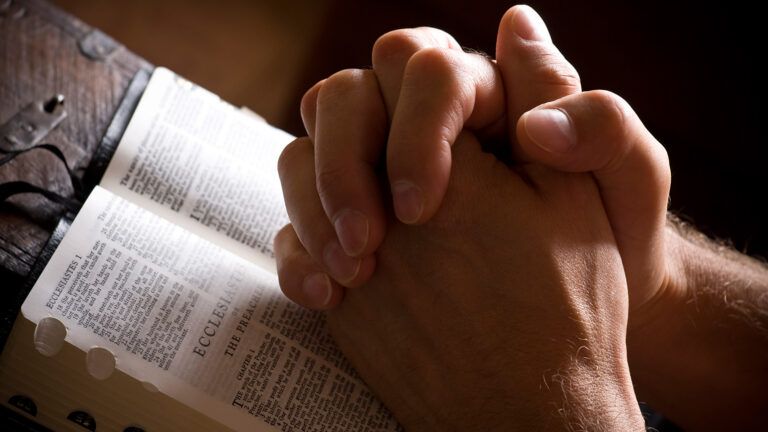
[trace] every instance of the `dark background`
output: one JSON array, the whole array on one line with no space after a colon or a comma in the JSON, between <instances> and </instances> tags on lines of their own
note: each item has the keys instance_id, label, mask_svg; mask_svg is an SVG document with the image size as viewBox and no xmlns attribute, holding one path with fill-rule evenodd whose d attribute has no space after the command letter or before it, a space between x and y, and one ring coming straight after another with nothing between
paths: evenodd
<instances>
[{"instance_id":1,"label":"dark background","mask_svg":"<svg viewBox=\"0 0 768 432\"><path fill-rule=\"evenodd\" d=\"M674 177L671 206L712 236L732 240L737 249L768 257L768 236L764 224L768 212L763 205L768 173L762 166L768 161L762 134L758 132L763 69L757 67L757 56L766 52L758 35L758 11L741 4L706 8L701 3L652 1L628 3L600 1L559 2L539 1L531 2L548 24L555 43L580 72L584 89L608 88L627 99L670 154ZM342 68L370 66L370 48L380 34L396 28L423 25L437 26L453 34L463 45L492 54L499 19L511 3L483 0L469 2L310 0L136 0L128 2L106 2L99 0L54 0L70 12L107 33L154 64L167 66L236 104L248 106L274 124L298 135L302 133L298 110L301 95L308 86ZM95 92L111 86L123 90L100 62L89 62L76 53L73 35L63 37L50 23L39 28L21 20L18 25L27 30L32 56L5 65L7 81L0 80L7 117L32 90L50 95L51 89L38 89L38 82L70 90L80 84L66 80L75 71L87 84L69 100L87 107L53 133L58 139L67 136L92 150L122 92ZM1 301L11 320L15 314L20 274L0 268ZM43 65L53 57L62 68L53 73L23 76L14 66ZM50 225L44 223L28 232L32 244L43 242ZM0 39L5 50L20 39ZM63 141L67 150L81 146Z\"/></svg>"},{"instance_id":2,"label":"dark background","mask_svg":"<svg viewBox=\"0 0 768 432\"><path fill-rule=\"evenodd\" d=\"M732 241L736 248L754 255L768 256L765 201L768 176L764 134L759 131L765 70L757 66L757 57L766 51L757 34L765 27L755 6L730 2L708 7L705 2L651 0L642 2L541 0L528 3L542 15L557 46L579 71L585 89L609 89L628 100L650 131L666 146L671 159L673 180L670 208L711 236ZM259 0L188 1L184 0L138 0L116 4L97 0L55 0L86 22L102 29L148 61L170 68L238 105L246 105L276 125L298 135L303 134L298 109L302 93L314 83L343 68L371 66L370 50L378 35L397 28L427 25L445 29L465 46L493 54L498 23L505 10L515 3L495 0L451 1Z\"/></svg>"}]
</instances>

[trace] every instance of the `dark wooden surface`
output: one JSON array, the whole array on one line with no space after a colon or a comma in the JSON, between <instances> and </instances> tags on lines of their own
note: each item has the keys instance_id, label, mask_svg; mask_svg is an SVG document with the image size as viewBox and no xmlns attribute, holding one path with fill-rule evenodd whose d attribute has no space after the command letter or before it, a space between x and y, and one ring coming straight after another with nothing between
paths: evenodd
<instances>
[{"instance_id":1,"label":"dark wooden surface","mask_svg":"<svg viewBox=\"0 0 768 432\"><path fill-rule=\"evenodd\" d=\"M81 174L86 167L132 77L139 68L147 65L143 60L119 45L103 59L91 59L80 50L79 42L90 35L93 29L44 1L28 0L0 0L0 80L0 123L5 121L30 102L47 98L58 92L66 97L65 108L69 116L44 140L59 147L65 155L70 165ZM0 267L19 275L26 275L61 214L61 208L40 197L16 197L11 204L0 208ZM70 182L60 162L46 152L30 152L0 168L0 181L19 179L68 195L72 193Z\"/></svg>"},{"instance_id":2,"label":"dark wooden surface","mask_svg":"<svg viewBox=\"0 0 768 432\"><path fill-rule=\"evenodd\" d=\"M131 80L139 69L152 67L148 63L112 40L45 1L39 0L0 0L0 123L4 123L21 109L32 102L49 98L55 94L64 94L67 117L43 142L54 144L63 152L69 164L81 178ZM0 204L0 347L26 293L23 289L23 282L64 211L62 207L36 195L28 194L12 198L9 202ZM43 151L34 151L22 155L0 168L0 183L12 180L22 180L67 196L73 196L72 186L62 163L51 154ZM0 136L0 157L12 146Z\"/></svg>"}]
</instances>

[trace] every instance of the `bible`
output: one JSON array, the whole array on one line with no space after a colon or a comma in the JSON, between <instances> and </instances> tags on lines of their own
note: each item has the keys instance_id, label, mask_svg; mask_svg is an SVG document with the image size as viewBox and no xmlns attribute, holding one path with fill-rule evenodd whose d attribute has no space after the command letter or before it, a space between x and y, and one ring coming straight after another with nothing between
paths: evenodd
<instances>
[{"instance_id":1,"label":"bible","mask_svg":"<svg viewBox=\"0 0 768 432\"><path fill-rule=\"evenodd\" d=\"M294 138L169 71L158 67L153 73L98 186L94 188L43 269L27 297L0 360L0 396L5 404L40 424L55 430L104 430L127 431L155 430L356 431L402 430L388 410L363 383L329 336L322 314L300 308L284 297L278 287L272 241L277 230L288 222L276 168L280 151Z\"/></svg>"}]
</instances>

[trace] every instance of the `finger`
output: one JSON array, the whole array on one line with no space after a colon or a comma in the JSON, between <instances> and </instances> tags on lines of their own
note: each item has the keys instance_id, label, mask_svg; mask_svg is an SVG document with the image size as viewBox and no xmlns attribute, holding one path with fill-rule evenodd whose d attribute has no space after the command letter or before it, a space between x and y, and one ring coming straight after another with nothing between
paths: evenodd
<instances>
[{"instance_id":1,"label":"finger","mask_svg":"<svg viewBox=\"0 0 768 432\"><path fill-rule=\"evenodd\" d=\"M581 91L580 79L576 70L563 56L553 43L546 26L540 16L530 6L520 5L509 9L501 20L497 37L496 55L497 63L502 75L506 91L508 116L510 128L509 137L514 142L514 127L522 114L532 108L549 101ZM518 158L526 156L513 149Z\"/></svg>"},{"instance_id":2,"label":"finger","mask_svg":"<svg viewBox=\"0 0 768 432\"><path fill-rule=\"evenodd\" d=\"M307 91L302 98L300 107L300 111L303 123L308 136L314 143L315 135L315 130L317 107L317 102L319 91L326 80L321 80Z\"/></svg>"},{"instance_id":3,"label":"finger","mask_svg":"<svg viewBox=\"0 0 768 432\"><path fill-rule=\"evenodd\" d=\"M461 47L452 36L441 30L428 27L421 27L410 29L402 29L389 32L378 38L374 45L372 52L372 63L390 118L394 112L399 97L403 74L410 58L417 52L426 48L443 48L461 51Z\"/></svg>"},{"instance_id":4,"label":"finger","mask_svg":"<svg viewBox=\"0 0 768 432\"><path fill-rule=\"evenodd\" d=\"M373 271L375 261L373 257L357 258L350 257L344 252L322 207L315 184L314 159L314 151L311 141L306 137L295 140L283 150L278 163L279 172L288 214L299 239L312 258L323 266L324 270L343 286L356 286L369 278Z\"/></svg>"},{"instance_id":5,"label":"finger","mask_svg":"<svg viewBox=\"0 0 768 432\"><path fill-rule=\"evenodd\" d=\"M668 157L665 149L649 132L629 105L615 94L604 91L592 91L569 96L540 106L524 114L517 123L517 135L521 148L531 159L556 169L572 172L593 172L623 259L630 286L634 283L660 281L664 267L660 264L663 259L663 235L671 178ZM642 304L643 299L633 298L633 303Z\"/></svg>"},{"instance_id":6,"label":"finger","mask_svg":"<svg viewBox=\"0 0 768 432\"><path fill-rule=\"evenodd\" d=\"M385 219L381 189L376 170L385 144L387 123L385 109L373 70L344 70L326 79L318 93L315 132L315 164L317 188L327 218L331 221L344 251L351 256L366 256L376 250L384 237Z\"/></svg>"},{"instance_id":7,"label":"finger","mask_svg":"<svg viewBox=\"0 0 768 432\"><path fill-rule=\"evenodd\" d=\"M289 299L306 308L320 310L330 310L340 303L344 295L344 289L329 278L321 266L314 261L301 243L292 225L288 224L279 231L275 237L274 243L278 277L282 291Z\"/></svg>"},{"instance_id":8,"label":"finger","mask_svg":"<svg viewBox=\"0 0 768 432\"><path fill-rule=\"evenodd\" d=\"M397 106L392 121L387 148L387 168L397 217L404 223L423 223L437 211L446 189L451 167L451 146L462 128L476 129L492 125L504 116L504 90L500 74L492 61L483 56L449 49L425 48L411 56L405 70Z\"/></svg>"}]
</instances>

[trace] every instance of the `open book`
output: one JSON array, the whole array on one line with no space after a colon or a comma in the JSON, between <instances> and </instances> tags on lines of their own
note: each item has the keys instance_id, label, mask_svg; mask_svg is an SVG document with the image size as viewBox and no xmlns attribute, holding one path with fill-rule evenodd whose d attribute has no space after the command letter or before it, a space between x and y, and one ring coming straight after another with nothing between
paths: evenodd
<instances>
[{"instance_id":1,"label":"open book","mask_svg":"<svg viewBox=\"0 0 768 432\"><path fill-rule=\"evenodd\" d=\"M160 67L153 74L100 184L90 195L29 294L0 361L0 396L42 424L57 430L203 430L364 431L401 429L395 420L358 377L327 333L323 315L299 308L281 295L275 271L272 237L287 219L276 169L278 155L292 137Z\"/></svg>"}]
</instances>

